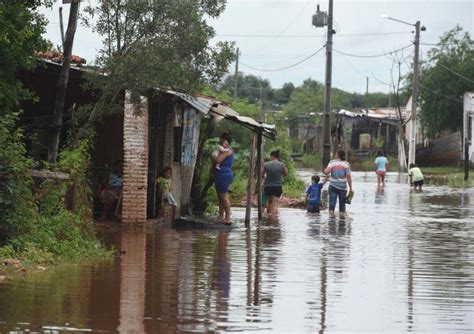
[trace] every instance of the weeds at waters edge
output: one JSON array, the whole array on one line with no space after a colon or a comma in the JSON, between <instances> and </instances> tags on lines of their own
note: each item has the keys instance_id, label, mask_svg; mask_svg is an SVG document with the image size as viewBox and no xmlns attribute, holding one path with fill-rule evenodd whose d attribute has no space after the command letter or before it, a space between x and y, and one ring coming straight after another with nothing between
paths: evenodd
<instances>
[{"instance_id":1,"label":"weeds at waters edge","mask_svg":"<svg viewBox=\"0 0 474 334\"><path fill-rule=\"evenodd\" d=\"M16 264L15 259L21 264L54 264L66 261L73 262L88 259L100 259L111 257L112 252L106 250L96 237L92 216L90 201L90 188L87 174L89 166L89 144L85 140L78 148L62 150L59 163L46 167L51 170L70 174L70 179L63 182L47 180L35 184L29 173L34 164L33 160L27 157L23 139L23 132L15 127L18 114L11 113L0 119L0 189L0 230L2 247L0 251L0 271L5 271L4 264L7 259ZM68 207L67 203L69 198L73 198L72 206ZM24 273L23 267L18 270Z\"/></svg>"}]
</instances>

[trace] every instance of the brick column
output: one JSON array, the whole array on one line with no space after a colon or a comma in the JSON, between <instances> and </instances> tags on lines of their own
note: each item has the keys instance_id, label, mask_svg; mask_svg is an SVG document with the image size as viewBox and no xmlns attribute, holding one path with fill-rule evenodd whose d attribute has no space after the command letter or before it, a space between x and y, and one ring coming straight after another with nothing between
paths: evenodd
<instances>
[{"instance_id":1,"label":"brick column","mask_svg":"<svg viewBox=\"0 0 474 334\"><path fill-rule=\"evenodd\" d=\"M136 115L134 106L129 102L128 93L125 98L124 115L123 135L124 145L124 167L122 214L122 223L142 223L146 222L147 208L147 185L148 163L148 105L146 99L143 98L143 108L140 115Z\"/></svg>"}]
</instances>

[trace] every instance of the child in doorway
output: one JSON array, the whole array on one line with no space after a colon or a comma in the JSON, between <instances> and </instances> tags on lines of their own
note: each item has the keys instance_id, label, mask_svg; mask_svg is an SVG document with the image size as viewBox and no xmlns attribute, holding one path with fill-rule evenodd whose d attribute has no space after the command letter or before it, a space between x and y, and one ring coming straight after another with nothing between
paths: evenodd
<instances>
[{"instance_id":1,"label":"child in doorway","mask_svg":"<svg viewBox=\"0 0 474 334\"><path fill-rule=\"evenodd\" d=\"M221 146L219 143L216 148L212 153L212 155L215 159L216 158L221 154L230 150L228 141L226 139ZM215 168L219 170L220 170L220 164L215 164L214 167Z\"/></svg>"},{"instance_id":2,"label":"child in doorway","mask_svg":"<svg viewBox=\"0 0 474 334\"><path fill-rule=\"evenodd\" d=\"M166 167L163 172L163 176L157 178L157 183L161 197L162 203L168 203L173 209L173 214L172 218L174 219L175 218L177 203L172 193L172 171L170 167Z\"/></svg>"},{"instance_id":3,"label":"child in doorway","mask_svg":"<svg viewBox=\"0 0 474 334\"><path fill-rule=\"evenodd\" d=\"M417 187L419 191L422 191L422 187L424 183L424 177L422 173L420 168L417 165L412 163L411 165L410 163L408 174L410 178L410 185L412 185L414 191L417 191Z\"/></svg>"},{"instance_id":4,"label":"child in doorway","mask_svg":"<svg viewBox=\"0 0 474 334\"><path fill-rule=\"evenodd\" d=\"M320 211L321 199L321 192L326 180L326 178L324 182L320 183L320 177L316 175L312 176L312 183L308 188L306 191L306 195L305 202L307 205L307 211L311 213L319 213Z\"/></svg>"}]
</instances>

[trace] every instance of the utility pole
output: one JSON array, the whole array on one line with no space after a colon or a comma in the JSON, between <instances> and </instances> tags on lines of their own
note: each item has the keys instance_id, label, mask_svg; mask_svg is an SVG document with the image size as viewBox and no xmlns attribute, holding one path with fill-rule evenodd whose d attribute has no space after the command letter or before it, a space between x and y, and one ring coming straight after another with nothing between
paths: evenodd
<instances>
[{"instance_id":1,"label":"utility pole","mask_svg":"<svg viewBox=\"0 0 474 334\"><path fill-rule=\"evenodd\" d=\"M420 21L416 21L415 26L415 39L414 43L415 47L414 60L412 96L411 117L411 132L409 146L409 150L408 165L416 163L416 146L417 124L418 101L419 85L419 53L420 31Z\"/></svg>"},{"instance_id":2,"label":"utility pole","mask_svg":"<svg viewBox=\"0 0 474 334\"><path fill-rule=\"evenodd\" d=\"M259 100L259 105L260 117L260 121L264 123L265 121L265 114L263 106L263 88L261 83L260 82Z\"/></svg>"},{"instance_id":3,"label":"utility pole","mask_svg":"<svg viewBox=\"0 0 474 334\"><path fill-rule=\"evenodd\" d=\"M237 99L238 95L238 75L239 57L239 48L237 48L236 57L235 69L234 82L234 90L233 95L234 99Z\"/></svg>"},{"instance_id":4,"label":"utility pole","mask_svg":"<svg viewBox=\"0 0 474 334\"><path fill-rule=\"evenodd\" d=\"M370 106L369 105L368 97L369 95L369 77L366 77L366 88L365 101L366 107L368 110Z\"/></svg>"},{"instance_id":5,"label":"utility pole","mask_svg":"<svg viewBox=\"0 0 474 334\"><path fill-rule=\"evenodd\" d=\"M323 168L329 163L330 159L330 125L331 103L332 75L332 55L333 33L334 35L333 26L333 0L329 0L327 31L326 56L326 63L325 86L325 101L324 124L324 129L323 156L322 160Z\"/></svg>"},{"instance_id":6,"label":"utility pole","mask_svg":"<svg viewBox=\"0 0 474 334\"><path fill-rule=\"evenodd\" d=\"M63 15L62 12L63 8L61 7L59 7L59 14L60 26L60 30L62 45L61 43L62 47L63 53L64 51L65 38L64 35L63 19Z\"/></svg>"},{"instance_id":7,"label":"utility pole","mask_svg":"<svg viewBox=\"0 0 474 334\"><path fill-rule=\"evenodd\" d=\"M330 125L331 103L332 70L332 53L333 35L335 32L333 29L333 0L329 0L329 4L328 13L319 11L319 3L317 6L317 10L312 19L312 24L316 27L322 27L327 26L326 58L325 88L325 100L324 121L323 128L324 126L323 141L323 154L322 159L323 169L327 165L330 159Z\"/></svg>"},{"instance_id":8,"label":"utility pole","mask_svg":"<svg viewBox=\"0 0 474 334\"><path fill-rule=\"evenodd\" d=\"M60 73L58 85L57 87L52 126L52 132L49 143L48 152L48 161L51 163L56 163L57 159L60 137L62 126L63 114L68 83L71 60L72 50L77 23L79 8L79 0L71 1L68 25L64 44L63 57L63 61Z\"/></svg>"}]
</instances>

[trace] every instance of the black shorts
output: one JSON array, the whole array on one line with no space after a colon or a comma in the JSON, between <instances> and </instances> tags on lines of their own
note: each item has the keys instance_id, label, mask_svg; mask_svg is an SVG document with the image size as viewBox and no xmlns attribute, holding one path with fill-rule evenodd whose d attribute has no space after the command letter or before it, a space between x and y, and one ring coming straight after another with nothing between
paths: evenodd
<instances>
[{"instance_id":1,"label":"black shorts","mask_svg":"<svg viewBox=\"0 0 474 334\"><path fill-rule=\"evenodd\" d=\"M419 180L421 181L414 181L414 185L417 186L423 186L424 182L424 180Z\"/></svg>"},{"instance_id":2,"label":"black shorts","mask_svg":"<svg viewBox=\"0 0 474 334\"><path fill-rule=\"evenodd\" d=\"M268 197L272 196L276 197L280 197L282 194L282 186L267 186L265 187L264 188L264 194Z\"/></svg>"},{"instance_id":3,"label":"black shorts","mask_svg":"<svg viewBox=\"0 0 474 334\"><path fill-rule=\"evenodd\" d=\"M307 209L308 212L313 213L319 213L320 211L320 204L312 205L308 204Z\"/></svg>"}]
</instances>

